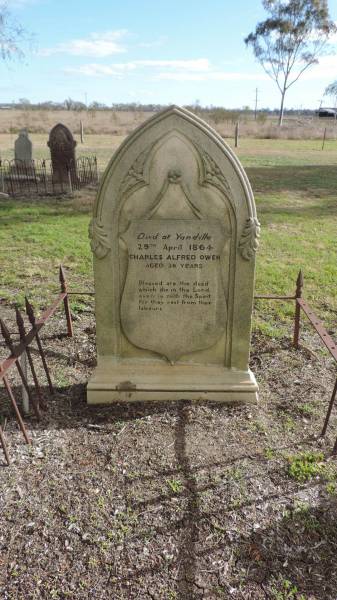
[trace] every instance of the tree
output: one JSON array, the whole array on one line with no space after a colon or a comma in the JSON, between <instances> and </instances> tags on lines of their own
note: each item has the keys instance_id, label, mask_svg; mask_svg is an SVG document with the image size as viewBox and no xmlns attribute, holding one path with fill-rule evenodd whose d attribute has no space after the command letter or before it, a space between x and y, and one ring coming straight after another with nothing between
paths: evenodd
<instances>
[{"instance_id":1,"label":"tree","mask_svg":"<svg viewBox=\"0 0 337 600\"><path fill-rule=\"evenodd\" d=\"M329 96L331 96L334 100L335 107L337 104L337 79L336 81L330 84L325 90L324 95Z\"/></svg>"},{"instance_id":2,"label":"tree","mask_svg":"<svg viewBox=\"0 0 337 600\"><path fill-rule=\"evenodd\" d=\"M8 8L8 2L0 1L0 58L6 62L15 58L23 58L24 52L22 48L22 44L27 41L27 36L26 32L22 26L14 20Z\"/></svg>"},{"instance_id":3,"label":"tree","mask_svg":"<svg viewBox=\"0 0 337 600\"><path fill-rule=\"evenodd\" d=\"M83 103L79 101L74 100L70 98L69 98L65 100L64 99L63 105L66 110L71 111L78 111L85 110L87 106Z\"/></svg>"},{"instance_id":4,"label":"tree","mask_svg":"<svg viewBox=\"0 0 337 600\"><path fill-rule=\"evenodd\" d=\"M327 0L262 0L263 7L269 14L267 19L257 24L255 31L249 34L245 39L246 46L251 47L256 58L266 72L275 82L281 94L281 102L279 114L279 126L283 123L284 103L286 92L301 76L305 71L318 62L318 57L324 53L330 34L336 31L336 25L330 20Z\"/></svg>"}]
</instances>

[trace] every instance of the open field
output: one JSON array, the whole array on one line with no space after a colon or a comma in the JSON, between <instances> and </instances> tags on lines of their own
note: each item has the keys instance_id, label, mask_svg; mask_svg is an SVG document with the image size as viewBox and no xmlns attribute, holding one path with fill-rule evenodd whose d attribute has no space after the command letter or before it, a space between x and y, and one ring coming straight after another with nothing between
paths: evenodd
<instances>
[{"instance_id":1,"label":"open field","mask_svg":"<svg viewBox=\"0 0 337 600\"><path fill-rule=\"evenodd\" d=\"M251 365L260 386L260 400L257 406L236 407L186 402L88 407L84 390L95 361L95 324L91 300L71 300L75 337L66 339L64 314L56 313L41 334L56 390L54 398L43 388L50 407L39 424L33 416L26 419L34 441L33 447L24 446L2 387L0 391L0 415L13 464L2 469L0 452L0 595L4 600L191 600L205 598L212 600L336 600L337 580L337 465L329 455L337 433L334 410L326 440L318 440L336 374L336 365L304 321L299 352L289 342L294 305L256 301ZM337 304L337 142L329 141L323 153L317 140L306 141L242 139L238 152L254 189L262 229L257 264L257 293L293 293L298 269L304 269L304 294L336 338ZM13 302L23 303L25 292L40 309L48 304L58 287L57 272L59 263L64 263L72 289L93 289L91 258L87 234L95 190L83 190L72 198L0 199L1 263L0 313L13 332ZM95 151L102 171L122 136L92 135L78 149L84 155ZM46 156L46 134L32 135L37 156ZM1 154L10 157L12 142L9 135L0 135ZM20 397L19 381L12 376L16 397ZM0 361L8 353L0 344Z\"/></svg>"},{"instance_id":2,"label":"open field","mask_svg":"<svg viewBox=\"0 0 337 600\"><path fill-rule=\"evenodd\" d=\"M33 134L48 133L53 126L60 122L64 123L75 134L80 135L80 122L82 121L85 133L91 135L126 135L155 113L139 110L128 111L106 110L84 110L80 111L68 110L54 110L10 109L8 110L0 110L0 133L17 134L21 128L26 128ZM239 121L240 129L240 136L264 139L298 139L302 140L311 139L322 140L324 131L326 127L326 139L337 140L337 120L331 119L320 119L316 116L295 115L285 116L283 127L278 127L276 115L269 115L259 114L256 121L251 113L246 113L242 111L228 111L221 109L205 110L192 109L196 114L205 120L225 138L234 136L235 125Z\"/></svg>"}]
</instances>

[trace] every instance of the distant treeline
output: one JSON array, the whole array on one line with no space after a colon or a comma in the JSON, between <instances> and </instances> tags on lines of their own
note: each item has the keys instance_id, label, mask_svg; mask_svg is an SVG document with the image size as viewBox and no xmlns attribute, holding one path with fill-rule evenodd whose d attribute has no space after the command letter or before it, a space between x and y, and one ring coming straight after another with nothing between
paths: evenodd
<instances>
[{"instance_id":1,"label":"distant treeline","mask_svg":"<svg viewBox=\"0 0 337 600\"><path fill-rule=\"evenodd\" d=\"M0 103L0 109L40 110L49 110L88 111L106 111L145 112L159 112L169 105L156 104L124 103L113 103L109 106L103 103L94 101L87 105L85 103L69 98L61 102L48 101L36 103L32 103L27 99L23 98L15 103ZM242 115L254 115L255 111L251 107L247 106L235 109L227 109L223 107L210 105L204 107L197 103L184 107L198 114L206 114L216 122L228 119L233 120L237 119ZM310 109L287 109L284 114L290 115L315 115L317 111ZM269 116L278 115L279 109L259 108L256 112L257 116Z\"/></svg>"}]
</instances>

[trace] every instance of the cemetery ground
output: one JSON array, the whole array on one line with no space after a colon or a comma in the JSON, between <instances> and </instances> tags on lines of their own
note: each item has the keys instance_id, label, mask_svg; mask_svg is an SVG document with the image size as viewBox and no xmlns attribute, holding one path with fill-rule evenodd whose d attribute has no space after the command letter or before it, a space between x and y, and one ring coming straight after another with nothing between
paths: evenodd
<instances>
[{"instance_id":1,"label":"cemetery ground","mask_svg":"<svg viewBox=\"0 0 337 600\"><path fill-rule=\"evenodd\" d=\"M49 407L39 424L32 416L26 420L33 438L33 446L24 446L2 389L0 414L13 463L9 468L0 467L0 589L3 598L174 599L199 598L337 600L337 461L330 456L337 430L335 412L325 440L318 440L337 369L304 319L299 352L291 347L293 303L256 301L251 365L261 388L258 406L231 407L206 403L149 403L95 407L85 405L85 385L96 360L93 303L80 295L72 300L75 338L67 339L64 316L59 310L43 331L42 338L57 392L52 398L44 387ZM323 152L317 140L242 140L238 152L252 184L262 229L257 264L256 294L292 294L299 268L304 272L304 296L324 322L333 338L337 338L336 319L337 142L328 141ZM87 231L95 189L78 192L73 198L1 199L1 315L13 330L13 300L22 305L25 292L39 309L49 305L58 288L57 268L63 262L72 290L93 290L91 259ZM101 170L122 138L87 136L86 145L78 147L79 152L96 152ZM31 136L41 154L46 135ZM6 144L10 137L0 136L2 148ZM1 357L7 353L1 345Z\"/></svg>"}]
</instances>

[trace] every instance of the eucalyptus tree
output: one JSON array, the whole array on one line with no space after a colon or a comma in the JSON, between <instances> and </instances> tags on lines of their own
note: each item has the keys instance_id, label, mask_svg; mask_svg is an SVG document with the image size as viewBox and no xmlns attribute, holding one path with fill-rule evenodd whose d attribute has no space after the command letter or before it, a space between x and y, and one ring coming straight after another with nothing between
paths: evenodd
<instances>
[{"instance_id":1,"label":"eucalyptus tree","mask_svg":"<svg viewBox=\"0 0 337 600\"><path fill-rule=\"evenodd\" d=\"M268 15L266 19L257 24L255 30L245 38L246 47L251 47L256 58L270 78L274 80L281 95L281 101L279 115L279 125L282 125L283 119L285 95L289 88L297 82L303 73L319 61L319 57L325 53L330 35L336 31L336 26L330 18L327 0L262 0L262 4Z\"/></svg>"},{"instance_id":2,"label":"eucalyptus tree","mask_svg":"<svg viewBox=\"0 0 337 600\"><path fill-rule=\"evenodd\" d=\"M4 62L17 58L23 58L25 53L23 49L24 45L28 40L27 34L24 28L15 20L8 7L8 2L0 0L0 57Z\"/></svg>"},{"instance_id":3,"label":"eucalyptus tree","mask_svg":"<svg viewBox=\"0 0 337 600\"><path fill-rule=\"evenodd\" d=\"M336 108L337 104L337 80L336 80L328 86L327 87L325 90L324 95L332 97Z\"/></svg>"}]
</instances>

